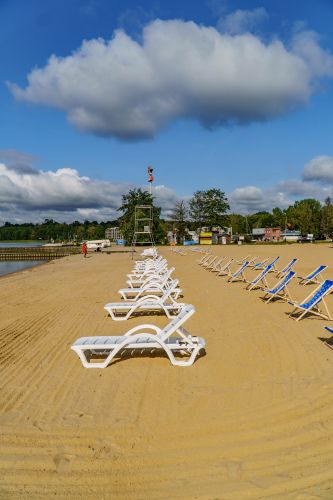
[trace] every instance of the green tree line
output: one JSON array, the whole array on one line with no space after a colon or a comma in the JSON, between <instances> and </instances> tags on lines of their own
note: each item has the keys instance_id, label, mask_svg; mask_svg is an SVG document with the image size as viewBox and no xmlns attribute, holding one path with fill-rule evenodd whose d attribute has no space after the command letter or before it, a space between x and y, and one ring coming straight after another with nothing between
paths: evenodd
<instances>
[{"instance_id":1,"label":"green tree line","mask_svg":"<svg viewBox=\"0 0 333 500\"><path fill-rule=\"evenodd\" d=\"M283 229L299 230L303 234L312 234L316 237L333 237L333 207L330 197L322 204L313 198L296 201L285 210L276 207L271 212L265 211L257 212L246 216L233 213L227 213L229 206L225 193L218 189L214 188L203 191L196 191L188 202L182 201L176 202L170 213L168 220L161 219L161 208L155 206L154 197L146 191L139 189L134 189L122 196L122 203L118 210L121 214L118 219L100 222L85 220L84 222L60 223L52 219L46 219L41 223L28 223L18 224L7 222L0 228L0 241L9 240L78 241L105 238L105 228L119 226L128 244L132 241L134 226L134 211L136 205L153 205L153 230L155 241L160 244L166 242L166 232L172 230L177 230L180 241L187 237L186 230L195 230L201 227L212 227L217 226L232 227L233 233L247 234L251 232L254 228L279 226Z\"/></svg>"}]
</instances>

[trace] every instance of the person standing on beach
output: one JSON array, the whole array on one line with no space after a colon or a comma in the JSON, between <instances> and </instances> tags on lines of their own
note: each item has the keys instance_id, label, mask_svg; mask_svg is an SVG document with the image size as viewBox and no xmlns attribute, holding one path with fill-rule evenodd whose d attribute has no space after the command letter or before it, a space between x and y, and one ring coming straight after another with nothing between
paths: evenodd
<instances>
[{"instance_id":1,"label":"person standing on beach","mask_svg":"<svg viewBox=\"0 0 333 500\"><path fill-rule=\"evenodd\" d=\"M86 242L83 242L82 247L82 252L84 257L86 257L87 253L87 246Z\"/></svg>"}]
</instances>

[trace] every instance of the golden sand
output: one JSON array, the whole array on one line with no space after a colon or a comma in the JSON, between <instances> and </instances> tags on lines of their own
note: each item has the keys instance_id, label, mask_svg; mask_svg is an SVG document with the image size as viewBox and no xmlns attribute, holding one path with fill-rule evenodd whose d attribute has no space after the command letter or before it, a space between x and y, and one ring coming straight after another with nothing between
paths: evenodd
<instances>
[{"instance_id":1,"label":"golden sand","mask_svg":"<svg viewBox=\"0 0 333 500\"><path fill-rule=\"evenodd\" d=\"M186 256L176 255L166 248L160 251L176 269L174 276L180 279L185 301L195 305L197 312L185 325L191 334L205 337L207 354L199 358L192 367L173 367L167 358L159 355L118 359L105 370L88 370L83 368L79 359L69 348L79 336L121 334L136 324L152 322L162 326L168 321L162 317L137 318L122 322L112 322L102 307L107 302L120 300L116 290L125 285L125 276L133 266L128 254L73 256L2 278L0 284L1 393L0 398L0 498L163 499L253 499L266 498L307 500L333 498L333 352L321 340L330 336L323 328L327 321L313 316L296 323L288 316L291 306L281 301L264 305L261 291L247 292L243 283L228 284L225 277L217 277L196 264L199 256L188 250ZM300 275L309 272L319 264L330 265L324 276L333 278L333 245L294 245L287 246L241 246L213 247L213 253L242 257L249 253L265 256L281 255L279 268L293 257L299 257L295 269ZM302 300L313 287L302 287L295 282L290 288L294 298ZM333 314L333 295L327 301Z\"/></svg>"}]
</instances>

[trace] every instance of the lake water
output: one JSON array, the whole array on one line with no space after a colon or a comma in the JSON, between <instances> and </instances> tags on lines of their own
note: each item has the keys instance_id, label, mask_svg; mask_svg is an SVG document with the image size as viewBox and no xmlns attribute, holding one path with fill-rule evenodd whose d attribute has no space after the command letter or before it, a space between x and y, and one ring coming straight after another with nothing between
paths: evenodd
<instances>
[{"instance_id":1,"label":"lake water","mask_svg":"<svg viewBox=\"0 0 333 500\"><path fill-rule=\"evenodd\" d=\"M11 273L29 268L44 263L44 261L41 260L37 261L0 261L0 276L2 276ZM19 242L0 242L0 248L19 247L38 247L42 245L42 243L34 242L25 243Z\"/></svg>"}]
</instances>

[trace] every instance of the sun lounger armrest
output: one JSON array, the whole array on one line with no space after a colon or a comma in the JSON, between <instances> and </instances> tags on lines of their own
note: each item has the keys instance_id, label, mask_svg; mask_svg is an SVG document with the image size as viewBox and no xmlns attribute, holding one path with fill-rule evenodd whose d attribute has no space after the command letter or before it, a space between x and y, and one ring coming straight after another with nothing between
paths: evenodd
<instances>
[{"instance_id":1,"label":"sun lounger armrest","mask_svg":"<svg viewBox=\"0 0 333 500\"><path fill-rule=\"evenodd\" d=\"M148 324L143 324L135 327L134 327L124 334L124 336L130 336L135 333L136 333L141 330L143 330L142 334L143 333L145 333L145 330L149 329L155 331L158 335L161 331L162 330L158 327L154 325Z\"/></svg>"}]
</instances>

